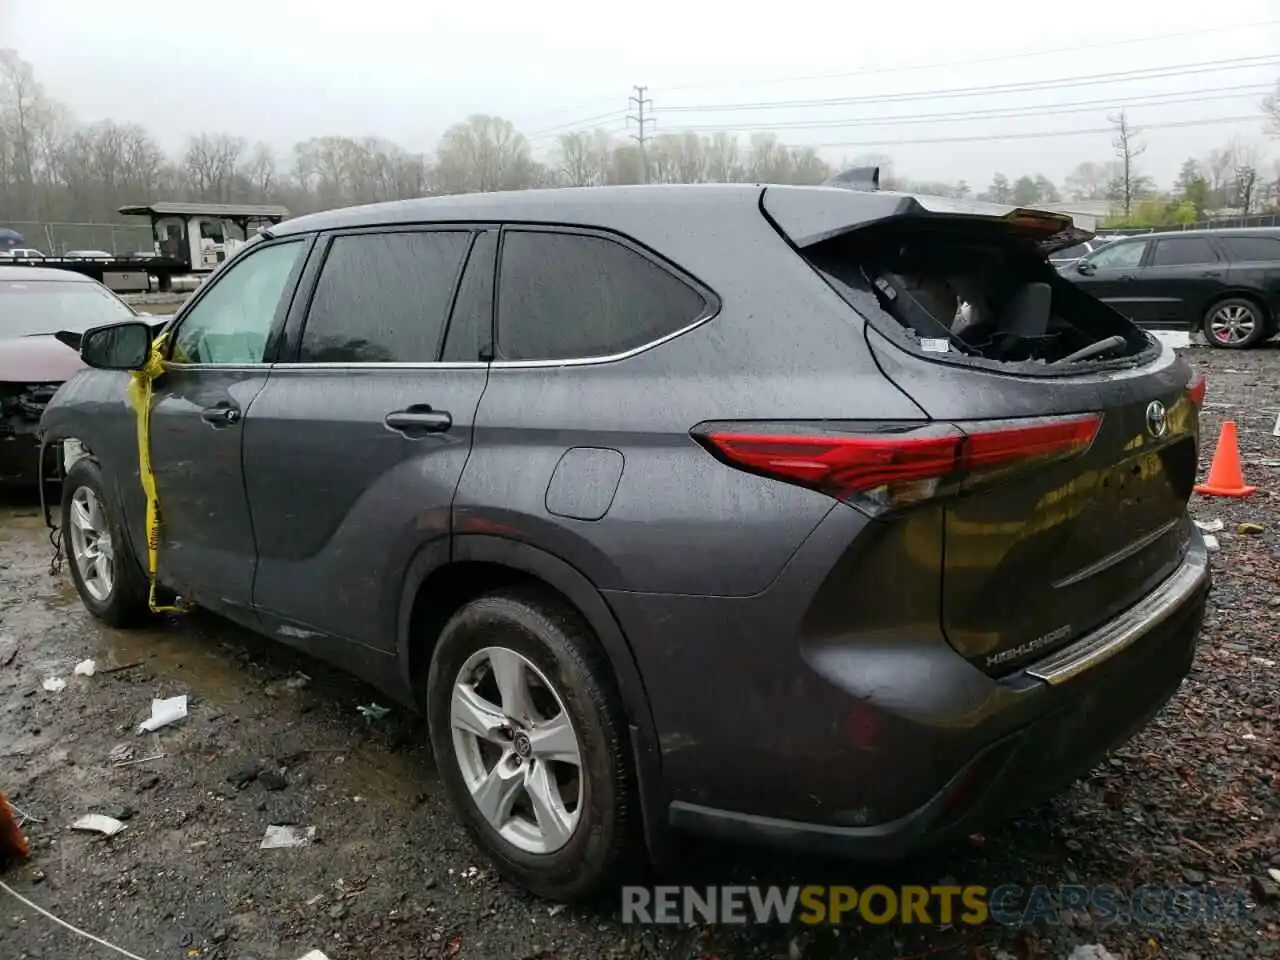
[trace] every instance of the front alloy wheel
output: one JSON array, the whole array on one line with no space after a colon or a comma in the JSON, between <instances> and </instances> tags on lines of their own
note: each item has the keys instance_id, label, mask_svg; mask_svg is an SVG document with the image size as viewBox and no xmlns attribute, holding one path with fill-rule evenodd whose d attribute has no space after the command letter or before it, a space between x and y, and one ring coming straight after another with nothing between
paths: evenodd
<instances>
[{"instance_id":1,"label":"front alloy wheel","mask_svg":"<svg viewBox=\"0 0 1280 960\"><path fill-rule=\"evenodd\" d=\"M520 653L501 647L486 647L474 653L463 665L453 688L450 715L454 753L465 785L478 811L496 832L515 847L530 854L548 854L565 847L578 825L582 806L582 761L580 744L561 697L541 671Z\"/></svg>"},{"instance_id":2,"label":"front alloy wheel","mask_svg":"<svg viewBox=\"0 0 1280 960\"><path fill-rule=\"evenodd\" d=\"M73 492L70 502L70 537L73 561L84 589L94 600L104 604L110 602L115 583L115 561L111 533L102 504L94 490L82 485Z\"/></svg>"},{"instance_id":3,"label":"front alloy wheel","mask_svg":"<svg viewBox=\"0 0 1280 960\"><path fill-rule=\"evenodd\" d=\"M59 527L71 577L82 602L91 614L114 628L144 623L148 618L148 579L136 559L123 528L112 515L113 501L106 493L100 466L92 457L84 456L71 463L62 482L61 521Z\"/></svg>"}]
</instances>

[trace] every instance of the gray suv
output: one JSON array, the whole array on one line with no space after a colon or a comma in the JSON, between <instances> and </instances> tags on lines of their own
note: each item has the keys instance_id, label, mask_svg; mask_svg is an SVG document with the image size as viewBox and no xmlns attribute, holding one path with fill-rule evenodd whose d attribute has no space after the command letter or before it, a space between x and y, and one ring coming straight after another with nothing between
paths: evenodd
<instances>
[{"instance_id":1,"label":"gray suv","mask_svg":"<svg viewBox=\"0 0 1280 960\"><path fill-rule=\"evenodd\" d=\"M467 830L506 876L551 899L580 898L684 832L892 858L1017 809L1062 788L1159 711L1189 669L1209 582L1205 547L1185 513L1196 470L1202 381L1176 355L1052 270L1045 255L1081 240L1066 217L857 189L732 185L555 190L414 200L320 213L283 223L235 257L165 326L148 430L161 516L158 579L163 590L340 665L426 715L441 777ZM77 344L90 368L59 390L43 415L44 440L68 449L60 524L82 602L107 624L136 623L148 614L147 546L129 373L144 366L154 329L136 321L87 332Z\"/></svg>"}]
</instances>

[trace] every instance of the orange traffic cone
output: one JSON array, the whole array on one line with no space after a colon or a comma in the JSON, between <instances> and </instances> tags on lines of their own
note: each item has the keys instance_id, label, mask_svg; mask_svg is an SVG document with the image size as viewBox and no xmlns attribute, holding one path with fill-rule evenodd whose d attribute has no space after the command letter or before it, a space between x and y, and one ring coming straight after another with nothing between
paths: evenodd
<instances>
[{"instance_id":1,"label":"orange traffic cone","mask_svg":"<svg viewBox=\"0 0 1280 960\"><path fill-rule=\"evenodd\" d=\"M18 826L13 809L9 804L2 793L0 793L0 862L11 857L26 858L29 852L28 843Z\"/></svg>"},{"instance_id":2,"label":"orange traffic cone","mask_svg":"<svg viewBox=\"0 0 1280 960\"><path fill-rule=\"evenodd\" d=\"M1195 485L1194 490L1201 495L1232 497L1244 497L1256 491L1257 487L1245 485L1238 447L1236 423L1229 420L1223 422L1207 482Z\"/></svg>"}]
</instances>

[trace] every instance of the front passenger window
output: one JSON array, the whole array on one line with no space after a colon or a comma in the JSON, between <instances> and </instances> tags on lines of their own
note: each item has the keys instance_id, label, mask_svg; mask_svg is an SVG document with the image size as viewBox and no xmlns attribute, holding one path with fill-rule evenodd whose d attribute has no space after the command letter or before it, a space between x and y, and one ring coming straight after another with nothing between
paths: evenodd
<instances>
[{"instance_id":1,"label":"front passenger window","mask_svg":"<svg viewBox=\"0 0 1280 960\"><path fill-rule=\"evenodd\" d=\"M1089 258L1089 262L1095 267L1116 269L1135 268L1141 264L1148 240L1125 243L1119 243L1105 247Z\"/></svg>"},{"instance_id":2,"label":"front passenger window","mask_svg":"<svg viewBox=\"0 0 1280 960\"><path fill-rule=\"evenodd\" d=\"M173 362L191 364L254 364L263 362L268 341L285 290L291 287L290 280L303 255L306 244L299 240L264 247L250 253L220 274L214 284L183 319L176 333L171 358Z\"/></svg>"}]
</instances>

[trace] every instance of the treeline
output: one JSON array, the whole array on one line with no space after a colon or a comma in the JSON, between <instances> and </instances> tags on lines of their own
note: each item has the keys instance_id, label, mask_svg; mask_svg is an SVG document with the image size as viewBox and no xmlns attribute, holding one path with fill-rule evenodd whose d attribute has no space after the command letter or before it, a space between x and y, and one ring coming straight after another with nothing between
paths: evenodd
<instances>
[{"instance_id":1,"label":"treeline","mask_svg":"<svg viewBox=\"0 0 1280 960\"><path fill-rule=\"evenodd\" d=\"M620 141L603 132L561 134L546 159L535 158L529 139L501 116L476 115L446 130L433 154L417 153L384 139L325 136L299 142L283 157L265 143L251 143L231 133L206 133L191 138L179 155L167 156L149 130L138 124L103 121L84 125L44 92L30 64L12 50L0 50L0 213L7 221L113 221L121 204L154 199L281 203L297 213L343 205L447 193L518 189L555 185L580 186L641 183L647 177L651 182L754 181L812 184L823 182L834 172L812 147L792 147L767 134L754 135L745 143L732 136L659 135L648 140L644 151L633 141Z\"/></svg>"},{"instance_id":2,"label":"treeline","mask_svg":"<svg viewBox=\"0 0 1280 960\"><path fill-rule=\"evenodd\" d=\"M416 153L384 139L323 136L298 143L285 154L227 132L192 136L178 155L166 155L150 131L138 124L103 121L85 125L44 92L31 66L12 50L0 50L0 216L8 222L112 222L122 204L156 199L285 204L294 214L352 204L428 195L540 187L667 182L736 181L817 184L835 172L813 147L788 145L771 134L661 134L646 140L645 148L602 131L563 133L539 159L528 138L499 116L475 115L445 131L434 153ZM1080 163L1060 186L1041 173L1012 178L997 172L986 189L974 190L966 183L910 180L895 171L892 156L874 153L845 159L836 167L880 165L883 186L938 195L1028 204L1077 199L1110 201L1120 215L1194 220L1222 208L1251 214L1280 204L1280 171L1264 174L1262 148L1239 141L1202 159L1189 159L1173 188L1161 192L1137 162L1145 146L1120 114L1115 157Z\"/></svg>"}]
</instances>

